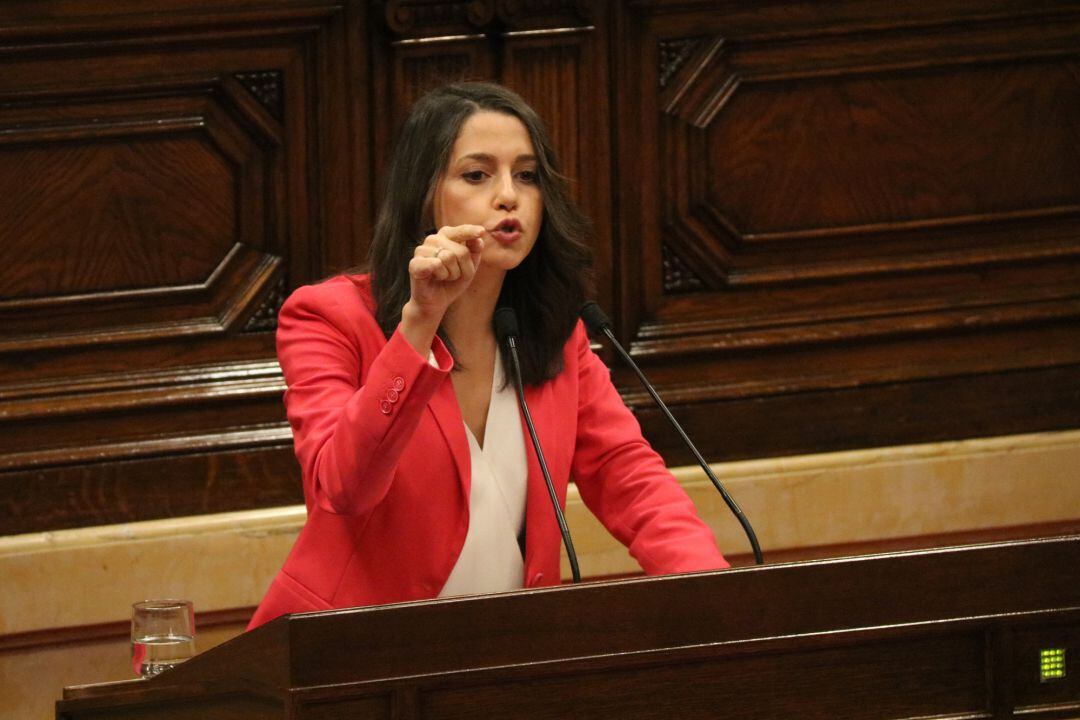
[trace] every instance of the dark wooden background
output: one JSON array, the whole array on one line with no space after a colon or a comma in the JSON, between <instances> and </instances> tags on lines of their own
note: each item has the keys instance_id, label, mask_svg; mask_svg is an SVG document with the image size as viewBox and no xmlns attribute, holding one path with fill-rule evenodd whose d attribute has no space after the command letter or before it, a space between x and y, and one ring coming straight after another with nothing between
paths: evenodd
<instances>
[{"instance_id":1,"label":"dark wooden background","mask_svg":"<svg viewBox=\"0 0 1080 720\"><path fill-rule=\"evenodd\" d=\"M365 253L381 175L398 121L419 92L446 79L494 78L521 92L547 119L579 199L594 220L599 299L616 319L618 330L710 459L719 460L1080 427L1080 3L1061 0L828 1L580 0L367 1L25 0L0 4L0 534L286 504L302 500L273 348L275 313L288 291L356 264ZM674 465L690 460L627 373L615 375L654 443Z\"/></svg>"}]
</instances>

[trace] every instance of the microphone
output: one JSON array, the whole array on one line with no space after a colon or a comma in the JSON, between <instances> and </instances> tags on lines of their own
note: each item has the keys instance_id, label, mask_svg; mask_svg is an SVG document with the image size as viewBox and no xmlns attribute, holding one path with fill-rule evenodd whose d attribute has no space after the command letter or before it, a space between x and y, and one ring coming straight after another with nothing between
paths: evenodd
<instances>
[{"instance_id":1,"label":"microphone","mask_svg":"<svg viewBox=\"0 0 1080 720\"><path fill-rule=\"evenodd\" d=\"M568 527L561 509L560 505L525 398L516 341L519 334L516 314L512 308L502 307L495 312L494 325L497 339L500 345L504 345L508 348L511 358L514 381L520 407L528 429L551 500L571 568L574 583L580 583L580 574L576 555Z\"/></svg>"},{"instance_id":2,"label":"microphone","mask_svg":"<svg viewBox=\"0 0 1080 720\"><path fill-rule=\"evenodd\" d=\"M614 335L611 322L597 303L590 301L581 306L580 315L591 333L605 335L611 342L618 353L637 375L640 381L669 422L674 428L740 523L747 536L752 548L756 564L763 564L763 557L754 530L738 505L712 471L702 456L657 393L655 389L628 353L617 340Z\"/></svg>"}]
</instances>

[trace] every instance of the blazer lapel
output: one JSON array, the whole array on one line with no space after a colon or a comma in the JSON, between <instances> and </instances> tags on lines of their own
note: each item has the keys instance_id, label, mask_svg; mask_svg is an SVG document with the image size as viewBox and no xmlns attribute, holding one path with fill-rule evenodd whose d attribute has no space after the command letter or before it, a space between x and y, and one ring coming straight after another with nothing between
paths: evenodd
<instances>
[{"instance_id":1,"label":"blazer lapel","mask_svg":"<svg viewBox=\"0 0 1080 720\"><path fill-rule=\"evenodd\" d=\"M447 378L440 386L429 402L429 408L434 416L448 446L459 475L460 485L467 508L471 485L471 467L469 446L465 431L464 424L451 380Z\"/></svg>"}]
</instances>

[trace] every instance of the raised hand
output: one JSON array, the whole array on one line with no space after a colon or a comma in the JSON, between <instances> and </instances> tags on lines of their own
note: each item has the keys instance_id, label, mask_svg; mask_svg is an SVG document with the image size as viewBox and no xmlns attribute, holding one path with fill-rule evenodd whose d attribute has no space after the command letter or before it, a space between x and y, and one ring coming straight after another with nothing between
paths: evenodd
<instances>
[{"instance_id":1,"label":"raised hand","mask_svg":"<svg viewBox=\"0 0 1080 720\"><path fill-rule=\"evenodd\" d=\"M450 305L468 288L480 264L485 229L478 225L445 226L427 237L414 251L414 256L409 263L411 297L403 310L402 329L409 341L420 351L425 353L437 328Z\"/></svg>"}]
</instances>

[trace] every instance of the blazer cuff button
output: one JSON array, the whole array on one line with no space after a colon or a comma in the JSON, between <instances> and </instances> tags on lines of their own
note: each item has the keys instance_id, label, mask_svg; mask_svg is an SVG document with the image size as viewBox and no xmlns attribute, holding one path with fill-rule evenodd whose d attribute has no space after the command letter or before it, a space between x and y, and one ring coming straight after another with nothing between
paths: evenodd
<instances>
[{"instance_id":1,"label":"blazer cuff button","mask_svg":"<svg viewBox=\"0 0 1080 720\"><path fill-rule=\"evenodd\" d=\"M393 379L393 389L398 392L401 392L405 387L405 382L403 378L398 376Z\"/></svg>"},{"instance_id":2,"label":"blazer cuff button","mask_svg":"<svg viewBox=\"0 0 1080 720\"><path fill-rule=\"evenodd\" d=\"M385 400L380 400L380 409L383 414L389 415L392 411L392 407L389 401Z\"/></svg>"}]
</instances>

